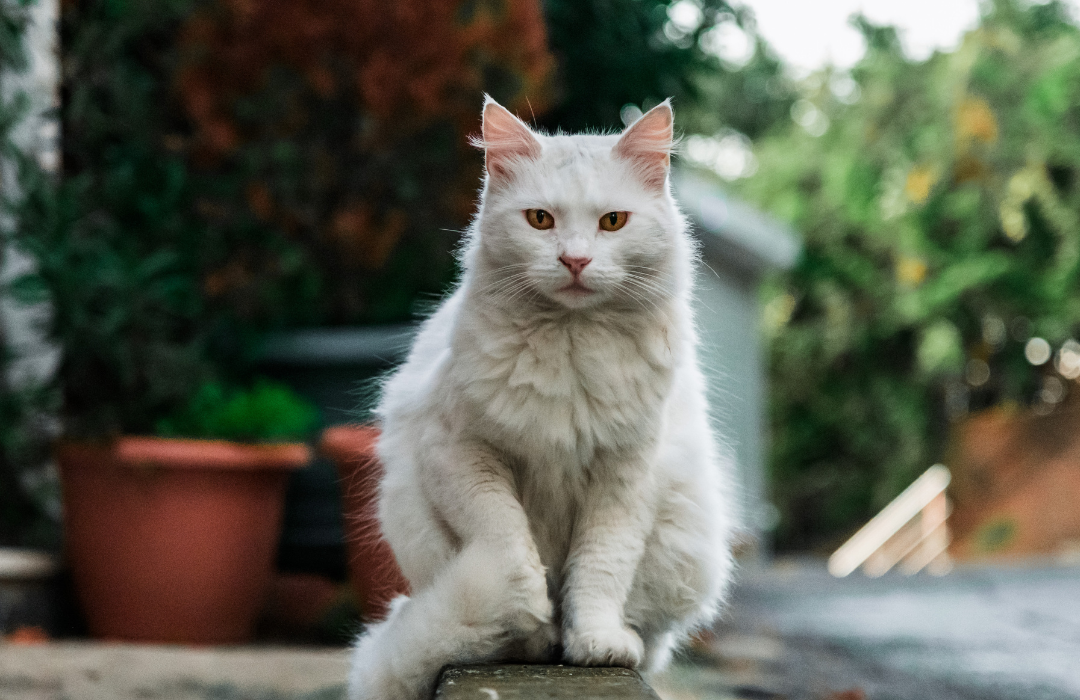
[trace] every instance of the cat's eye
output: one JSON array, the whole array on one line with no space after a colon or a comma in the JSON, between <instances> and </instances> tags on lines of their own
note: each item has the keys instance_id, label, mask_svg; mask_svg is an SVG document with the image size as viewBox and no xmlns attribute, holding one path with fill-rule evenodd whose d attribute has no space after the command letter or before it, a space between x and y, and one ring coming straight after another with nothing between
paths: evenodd
<instances>
[{"instance_id":1,"label":"cat's eye","mask_svg":"<svg viewBox=\"0 0 1080 700\"><path fill-rule=\"evenodd\" d=\"M525 215L528 222L533 228L541 230L546 230L554 227L554 218L550 213L542 209L529 209L525 211Z\"/></svg>"},{"instance_id":2,"label":"cat's eye","mask_svg":"<svg viewBox=\"0 0 1080 700\"><path fill-rule=\"evenodd\" d=\"M624 227L629 217L629 212L623 211L615 211L604 214L599 221L600 228L606 231L616 231Z\"/></svg>"}]
</instances>

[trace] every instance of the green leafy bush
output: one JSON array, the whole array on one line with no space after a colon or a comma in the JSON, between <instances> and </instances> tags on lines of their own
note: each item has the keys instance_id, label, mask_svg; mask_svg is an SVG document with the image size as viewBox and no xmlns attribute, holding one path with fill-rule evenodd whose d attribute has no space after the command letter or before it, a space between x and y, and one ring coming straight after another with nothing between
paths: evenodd
<instances>
[{"instance_id":1,"label":"green leafy bush","mask_svg":"<svg viewBox=\"0 0 1080 700\"><path fill-rule=\"evenodd\" d=\"M196 392L187 405L177 412L158 421L156 431L160 436L230 440L246 442L276 442L305 440L318 428L319 416L317 409L286 386L261 379L248 390L230 389L217 382L204 383Z\"/></svg>"},{"instance_id":2,"label":"green leafy bush","mask_svg":"<svg viewBox=\"0 0 1080 700\"><path fill-rule=\"evenodd\" d=\"M694 133L712 133L721 129L735 129L754 139L786 116L794 96L778 62L758 37L749 14L724 0L706 0L699 2L660 0L550 0L545 5L550 46L558 61L558 100L551 110L538 116L542 125L569 131L623 127L619 112L628 104L646 108L673 97L681 129ZM725 30L744 33L750 49L741 66L725 64L715 51L706 50L715 32Z\"/></svg>"},{"instance_id":3,"label":"green leafy bush","mask_svg":"<svg viewBox=\"0 0 1080 700\"><path fill-rule=\"evenodd\" d=\"M765 325L771 339L771 468L774 496L783 515L777 538L784 549L834 543L870 516L942 455L951 424L972 410L1005 403L1047 413L1061 403L1080 371L1080 346L1073 340L1080 327L1080 32L1061 3L1030 4L1014 0L997 0L986 5L980 26L966 35L958 50L916 63L905 58L894 30L859 21L870 49L849 77L823 71L806 82L804 98L791 108L798 123L757 143L760 170L740 188L745 196L793 223L805 236L805 254L793 270L772 280L765 296ZM1031 338L1042 338L1056 351L1055 360L1035 366L1024 355Z\"/></svg>"},{"instance_id":4,"label":"green leafy bush","mask_svg":"<svg viewBox=\"0 0 1080 700\"><path fill-rule=\"evenodd\" d=\"M21 359L6 332L11 326L0 323L0 545L37 546L56 546L59 538L57 523L48 515L50 503L56 503L55 494L29 482L42 480L31 477L33 471L40 475L48 456L51 427L48 416L56 407L56 395L50 386L43 386L35 379L13 377L13 363ZM20 163L34 162L13 139L14 131L21 126L29 113L30 101L27 95L8 88L0 101L0 157L12 167L5 174L2 196L3 219L7 219L27 192L16 187L10 176ZM7 79L28 69L27 52L23 42L30 17L32 0L0 4L0 70ZM0 285L0 293L8 303L0 307L0 315L11 311L10 303L24 300L34 302L42 300L40 285L17 278L4 280ZM6 224L0 233L0 267L7 267L12 232Z\"/></svg>"},{"instance_id":5,"label":"green leafy bush","mask_svg":"<svg viewBox=\"0 0 1080 700\"><path fill-rule=\"evenodd\" d=\"M195 187L187 164L161 144L163 125L173 124L168 86L158 80L175 58L159 49L162 38L185 12L186 3L173 0L161 3L97 3L93 12L84 12L83 4L66 5L61 30L64 52L63 175L59 180L25 160L19 173L24 197L16 203L14 240L35 259L36 271L22 280L24 290L38 289L51 302L50 335L63 351L57 382L63 394L64 430L71 437L91 437L152 432L155 420L187 400L195 386L214 377L216 369L206 352L216 329L223 325L224 313L205 304L201 277L212 234L191 213Z\"/></svg>"}]
</instances>

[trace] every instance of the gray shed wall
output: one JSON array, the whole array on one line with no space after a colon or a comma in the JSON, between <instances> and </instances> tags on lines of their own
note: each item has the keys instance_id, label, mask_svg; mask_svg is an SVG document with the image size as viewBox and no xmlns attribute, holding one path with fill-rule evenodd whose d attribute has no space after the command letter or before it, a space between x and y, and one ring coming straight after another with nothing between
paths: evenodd
<instances>
[{"instance_id":1,"label":"gray shed wall","mask_svg":"<svg viewBox=\"0 0 1080 700\"><path fill-rule=\"evenodd\" d=\"M714 430L735 458L741 525L760 541L764 533L766 503L764 466L766 382L755 279L720 268L699 264L696 292L696 318L701 341L700 361L708 383L708 394Z\"/></svg>"}]
</instances>

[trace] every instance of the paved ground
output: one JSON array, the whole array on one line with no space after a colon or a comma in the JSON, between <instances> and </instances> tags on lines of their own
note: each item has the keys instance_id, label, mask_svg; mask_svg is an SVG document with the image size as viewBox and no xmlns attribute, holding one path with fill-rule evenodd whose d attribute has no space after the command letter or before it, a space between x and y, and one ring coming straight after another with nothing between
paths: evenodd
<instances>
[{"instance_id":1,"label":"paved ground","mask_svg":"<svg viewBox=\"0 0 1080 700\"><path fill-rule=\"evenodd\" d=\"M340 700L343 695L348 652L342 649L252 647L218 649L85 643L56 643L30 646L0 645L0 699L5 700Z\"/></svg>"},{"instance_id":2,"label":"paved ground","mask_svg":"<svg viewBox=\"0 0 1080 700\"><path fill-rule=\"evenodd\" d=\"M842 580L832 579L818 562L782 562L766 569L744 571L726 621L703 639L668 672L650 680L664 700L1058 700L1080 697L1080 567L1046 566L1034 568L959 568L944 578L887 576L873 581L858 575ZM347 651L336 648L250 647L220 650L76 643L33 646L0 645L0 699L11 700L341 700Z\"/></svg>"},{"instance_id":3,"label":"paved ground","mask_svg":"<svg viewBox=\"0 0 1080 700\"><path fill-rule=\"evenodd\" d=\"M842 580L832 579L817 562L786 562L764 570L745 572L726 623L718 628L716 636L697 647L693 660L714 659L709 665L683 663L655 682L671 700L717 698L826 698L890 700L956 699L1029 700L1080 698L1080 566L1063 566L958 568L944 577L890 575L874 581L857 574Z\"/></svg>"}]
</instances>

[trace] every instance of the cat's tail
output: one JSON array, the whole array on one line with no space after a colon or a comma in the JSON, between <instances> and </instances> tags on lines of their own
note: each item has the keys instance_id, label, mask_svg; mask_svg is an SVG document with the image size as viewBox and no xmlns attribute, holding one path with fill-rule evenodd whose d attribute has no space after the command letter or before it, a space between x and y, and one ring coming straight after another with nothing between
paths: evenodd
<instances>
[{"instance_id":1,"label":"cat's tail","mask_svg":"<svg viewBox=\"0 0 1080 700\"><path fill-rule=\"evenodd\" d=\"M494 556L485 551L466 548L429 586L410 597L401 596L393 602L386 620L371 626L357 642L353 653L348 685L348 700L419 700L430 697L439 672L446 664L491 661L522 635L546 635L551 622L523 613L514 584Z\"/></svg>"}]
</instances>

